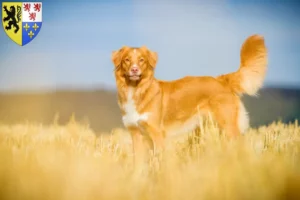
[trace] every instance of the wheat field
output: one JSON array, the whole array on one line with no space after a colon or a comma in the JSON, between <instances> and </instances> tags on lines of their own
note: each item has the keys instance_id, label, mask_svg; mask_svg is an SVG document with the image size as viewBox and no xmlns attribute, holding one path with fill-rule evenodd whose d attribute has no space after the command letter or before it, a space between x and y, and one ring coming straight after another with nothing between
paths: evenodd
<instances>
[{"instance_id":1,"label":"wheat field","mask_svg":"<svg viewBox=\"0 0 300 200\"><path fill-rule=\"evenodd\" d=\"M26 123L11 125L0 124L0 199L27 200L83 200L106 199L128 199L155 200L160 199L181 200L204 199L237 199L241 200L254 199L300 199L300 128L297 121L291 124L285 124L278 122L255 129L251 129L244 135L235 140L228 140L220 134L218 128L212 124L206 123L202 125L200 134L190 133L167 141L167 149L160 155L160 162L150 159L148 171L137 176L133 167L133 158L131 142L129 134L124 129L115 129L110 133L97 136L87 125L77 122L73 119L67 125L59 125L55 123L47 126L40 124Z\"/></svg>"}]
</instances>

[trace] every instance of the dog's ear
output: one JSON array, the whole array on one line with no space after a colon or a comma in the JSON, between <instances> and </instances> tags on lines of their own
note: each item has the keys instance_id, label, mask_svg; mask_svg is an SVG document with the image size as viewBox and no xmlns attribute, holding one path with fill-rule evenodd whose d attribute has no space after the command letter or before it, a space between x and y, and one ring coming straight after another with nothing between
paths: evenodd
<instances>
[{"instance_id":1,"label":"dog's ear","mask_svg":"<svg viewBox=\"0 0 300 200\"><path fill-rule=\"evenodd\" d=\"M114 63L115 67L118 67L121 63L123 55L124 52L126 48L129 48L125 46L124 46L120 49L112 52L111 58L113 63Z\"/></svg>"},{"instance_id":2,"label":"dog's ear","mask_svg":"<svg viewBox=\"0 0 300 200\"><path fill-rule=\"evenodd\" d=\"M158 55L157 53L150 50L145 46L142 46L141 49L146 52L150 66L153 68L157 67L156 66L157 61L158 59Z\"/></svg>"},{"instance_id":3,"label":"dog's ear","mask_svg":"<svg viewBox=\"0 0 300 200\"><path fill-rule=\"evenodd\" d=\"M150 51L149 52L149 64L154 68L156 67L157 59L158 61L158 56L156 52Z\"/></svg>"}]
</instances>

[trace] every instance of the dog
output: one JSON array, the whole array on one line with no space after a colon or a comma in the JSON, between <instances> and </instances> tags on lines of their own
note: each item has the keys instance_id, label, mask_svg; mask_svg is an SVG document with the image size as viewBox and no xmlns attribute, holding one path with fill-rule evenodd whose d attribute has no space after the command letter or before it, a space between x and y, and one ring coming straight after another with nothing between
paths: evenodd
<instances>
[{"instance_id":1,"label":"dog","mask_svg":"<svg viewBox=\"0 0 300 200\"><path fill-rule=\"evenodd\" d=\"M118 104L121 110L123 123L130 133L132 138L133 150L136 156L143 151L143 136L149 137L152 141L155 149L163 149L165 138L171 135L194 130L198 125L197 115L207 116L210 114L227 136L233 138L244 132L249 127L249 119L245 108L240 99L241 95L244 94L255 96L263 84L267 68L267 50L263 36L257 34L247 37L242 46L240 52L240 68L235 72L215 77L207 76L187 76L177 80L169 81L164 81L156 79L154 75L155 70L158 59L158 54L152 51L145 46L139 48L124 46L118 50L112 52L111 58L114 65L114 73L116 81L118 98Z\"/></svg>"}]
</instances>

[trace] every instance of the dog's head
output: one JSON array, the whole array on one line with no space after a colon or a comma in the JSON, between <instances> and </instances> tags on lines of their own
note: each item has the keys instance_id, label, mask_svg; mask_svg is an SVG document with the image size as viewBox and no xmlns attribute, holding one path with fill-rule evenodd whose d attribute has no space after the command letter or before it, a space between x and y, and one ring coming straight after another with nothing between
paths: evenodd
<instances>
[{"instance_id":1,"label":"dog's head","mask_svg":"<svg viewBox=\"0 0 300 200\"><path fill-rule=\"evenodd\" d=\"M158 57L156 52L154 52L150 51L147 47L143 46L139 48L135 48L125 46L120 49L116 51L113 51L112 56L112 60L115 66L115 68L116 76L120 76L124 78L126 79L124 80L136 82L143 80L142 79L150 77L154 75L154 71L157 61Z\"/></svg>"}]
</instances>

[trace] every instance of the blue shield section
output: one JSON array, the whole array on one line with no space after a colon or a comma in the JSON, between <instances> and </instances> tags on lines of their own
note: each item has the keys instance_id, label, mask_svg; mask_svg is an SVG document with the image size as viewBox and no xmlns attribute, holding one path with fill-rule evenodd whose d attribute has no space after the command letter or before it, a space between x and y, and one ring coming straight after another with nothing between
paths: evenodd
<instances>
[{"instance_id":1,"label":"blue shield section","mask_svg":"<svg viewBox=\"0 0 300 200\"><path fill-rule=\"evenodd\" d=\"M38 34L42 26L42 22L22 22L22 46L26 45L27 44L33 40Z\"/></svg>"}]
</instances>

